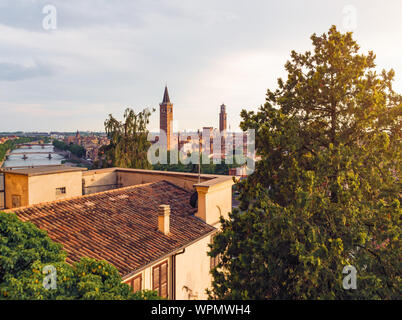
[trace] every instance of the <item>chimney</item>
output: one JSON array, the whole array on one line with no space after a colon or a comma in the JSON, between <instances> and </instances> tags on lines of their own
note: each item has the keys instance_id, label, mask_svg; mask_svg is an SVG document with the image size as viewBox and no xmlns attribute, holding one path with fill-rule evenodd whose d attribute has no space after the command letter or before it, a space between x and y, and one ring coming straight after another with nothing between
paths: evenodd
<instances>
[{"instance_id":1,"label":"chimney","mask_svg":"<svg viewBox=\"0 0 402 320\"><path fill-rule=\"evenodd\" d=\"M166 235L169 234L170 230L170 206L168 205L160 205L158 208L158 230Z\"/></svg>"}]
</instances>

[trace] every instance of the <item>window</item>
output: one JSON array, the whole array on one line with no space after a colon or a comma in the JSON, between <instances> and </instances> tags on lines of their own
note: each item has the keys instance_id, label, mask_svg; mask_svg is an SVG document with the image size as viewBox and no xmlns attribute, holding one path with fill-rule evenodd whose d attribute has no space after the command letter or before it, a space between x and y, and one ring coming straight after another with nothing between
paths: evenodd
<instances>
[{"instance_id":1,"label":"window","mask_svg":"<svg viewBox=\"0 0 402 320\"><path fill-rule=\"evenodd\" d=\"M21 205L21 195L12 195L12 208L20 207Z\"/></svg>"},{"instance_id":2,"label":"window","mask_svg":"<svg viewBox=\"0 0 402 320\"><path fill-rule=\"evenodd\" d=\"M59 187L61 188L56 188L56 195L59 195L66 194L66 187Z\"/></svg>"},{"instance_id":3,"label":"window","mask_svg":"<svg viewBox=\"0 0 402 320\"><path fill-rule=\"evenodd\" d=\"M154 267L153 267L152 271L153 279L153 290L157 292L159 296L166 298L168 298L168 265L167 261L166 261Z\"/></svg>"},{"instance_id":4,"label":"window","mask_svg":"<svg viewBox=\"0 0 402 320\"><path fill-rule=\"evenodd\" d=\"M211 270L217 266L219 262L219 256L215 256L217 257L210 257L210 268Z\"/></svg>"},{"instance_id":5,"label":"window","mask_svg":"<svg viewBox=\"0 0 402 320\"><path fill-rule=\"evenodd\" d=\"M220 255L219 255L215 257L210 257L210 268L211 270L217 266L219 262ZM214 237L216 235L212 235L214 236L211 236L211 243L213 243Z\"/></svg>"},{"instance_id":6,"label":"window","mask_svg":"<svg viewBox=\"0 0 402 320\"><path fill-rule=\"evenodd\" d=\"M131 286L133 290L133 292L136 292L142 290L142 274L140 274L136 276L131 280L127 283Z\"/></svg>"}]
</instances>

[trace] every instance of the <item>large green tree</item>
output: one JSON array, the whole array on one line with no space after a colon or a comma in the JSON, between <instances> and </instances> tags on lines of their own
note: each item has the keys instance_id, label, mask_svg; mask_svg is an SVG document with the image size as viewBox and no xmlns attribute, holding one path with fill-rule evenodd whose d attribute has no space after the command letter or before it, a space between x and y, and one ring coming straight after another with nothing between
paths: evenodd
<instances>
[{"instance_id":1,"label":"large green tree","mask_svg":"<svg viewBox=\"0 0 402 320\"><path fill-rule=\"evenodd\" d=\"M109 139L110 139L110 144L101 148L101 153L104 153L107 166L128 168L151 169L152 167L147 158L147 153L151 144L148 140L148 132L147 127L151 113L150 109L145 109L137 114L133 109L127 108L124 113L124 121L119 121L110 114L108 119L105 120L105 129Z\"/></svg>"},{"instance_id":2,"label":"large green tree","mask_svg":"<svg viewBox=\"0 0 402 320\"><path fill-rule=\"evenodd\" d=\"M105 300L140 299L158 299L156 292L152 291L144 291L133 293L128 285L123 283L118 270L112 265L106 262L88 258L84 258L80 261L71 265L65 262L66 253L61 249L61 245L53 242L47 235L45 231L38 229L33 223L20 221L15 214L0 212L0 299L30 300L35 299L100 299ZM52 287L53 278L56 286ZM56 277L52 278L54 273Z\"/></svg>"},{"instance_id":3,"label":"large green tree","mask_svg":"<svg viewBox=\"0 0 402 320\"><path fill-rule=\"evenodd\" d=\"M286 81L278 78L278 89L267 91L266 102L257 112L242 110L242 130L256 129L256 149L263 159L256 164L256 171L239 185L241 206L230 214L230 220L222 222L222 230L215 238L210 255L220 257L218 267L213 270L214 279L211 298L247 299L401 299L401 197L400 193L402 97L392 89L394 70L375 72L375 55L370 51L366 55L359 52L359 47L350 33L342 34L333 25L327 33L310 37L315 50L302 53L292 51L290 60L284 65L288 74ZM357 289L343 290L343 267L353 265L357 271Z\"/></svg>"}]
</instances>

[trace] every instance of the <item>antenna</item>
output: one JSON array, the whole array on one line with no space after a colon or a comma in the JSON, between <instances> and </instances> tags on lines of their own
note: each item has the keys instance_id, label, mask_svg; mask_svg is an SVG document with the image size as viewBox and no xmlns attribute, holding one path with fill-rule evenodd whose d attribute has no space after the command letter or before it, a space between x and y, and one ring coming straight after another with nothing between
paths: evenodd
<instances>
[{"instance_id":1,"label":"antenna","mask_svg":"<svg viewBox=\"0 0 402 320\"><path fill-rule=\"evenodd\" d=\"M199 160L198 169L198 183L200 183L200 178L201 166L200 168L201 164L201 147L200 134L200 130L198 129L199 145L198 160Z\"/></svg>"}]
</instances>

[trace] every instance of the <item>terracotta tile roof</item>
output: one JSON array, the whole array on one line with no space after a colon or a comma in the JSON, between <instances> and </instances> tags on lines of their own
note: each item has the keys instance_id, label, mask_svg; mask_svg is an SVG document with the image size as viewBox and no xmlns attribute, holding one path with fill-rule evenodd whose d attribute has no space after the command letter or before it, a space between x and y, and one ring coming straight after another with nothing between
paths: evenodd
<instances>
[{"instance_id":1,"label":"terracotta tile roof","mask_svg":"<svg viewBox=\"0 0 402 320\"><path fill-rule=\"evenodd\" d=\"M67 262L72 263L85 256L97 259L103 259L114 265L123 277L153 261L154 261L203 237L216 229L193 215L196 210L188 204L192 193L166 181L151 183L134 186L63 200L40 204L12 210L22 221L30 221L40 228L46 230L51 238L56 242L61 243L68 254ZM169 204L171 208L170 223L170 235L165 235L157 230L157 222L158 208L159 204Z\"/></svg>"}]
</instances>

